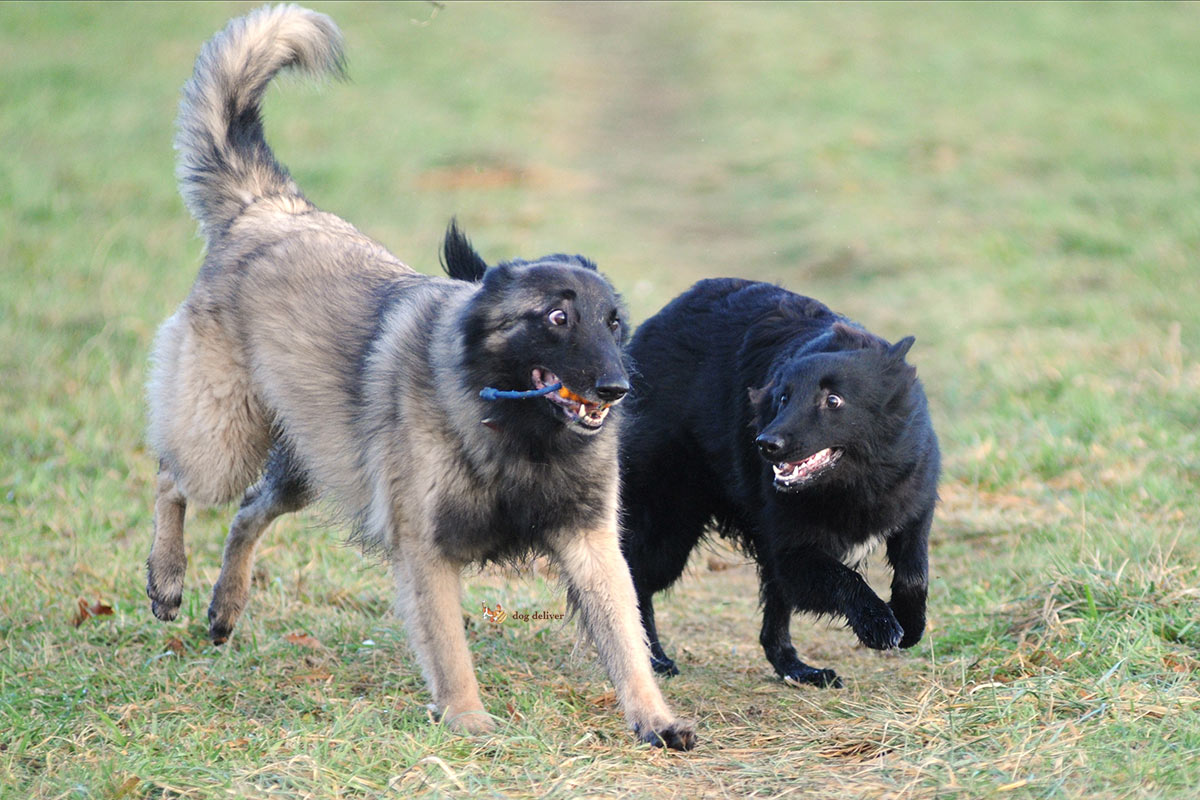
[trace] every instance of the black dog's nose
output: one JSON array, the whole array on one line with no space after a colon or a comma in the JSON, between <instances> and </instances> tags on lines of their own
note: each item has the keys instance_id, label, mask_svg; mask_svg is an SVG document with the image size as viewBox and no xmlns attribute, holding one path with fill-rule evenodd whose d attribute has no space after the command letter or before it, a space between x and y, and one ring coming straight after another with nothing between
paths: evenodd
<instances>
[{"instance_id":1,"label":"black dog's nose","mask_svg":"<svg viewBox=\"0 0 1200 800\"><path fill-rule=\"evenodd\" d=\"M596 392L601 401L608 403L612 403L621 399L630 391L631 387L627 379L621 378L620 379L610 380L596 387Z\"/></svg>"},{"instance_id":2,"label":"black dog's nose","mask_svg":"<svg viewBox=\"0 0 1200 800\"><path fill-rule=\"evenodd\" d=\"M757 437L755 441L762 454L769 458L778 454L784 447L784 441L781 436L764 434Z\"/></svg>"}]
</instances>

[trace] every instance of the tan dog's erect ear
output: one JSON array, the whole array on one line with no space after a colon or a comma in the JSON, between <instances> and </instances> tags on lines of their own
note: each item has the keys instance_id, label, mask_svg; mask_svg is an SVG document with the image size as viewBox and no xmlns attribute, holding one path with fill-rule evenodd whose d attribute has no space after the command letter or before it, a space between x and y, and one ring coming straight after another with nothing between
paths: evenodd
<instances>
[{"instance_id":1,"label":"tan dog's erect ear","mask_svg":"<svg viewBox=\"0 0 1200 800\"><path fill-rule=\"evenodd\" d=\"M452 218L447 230L439 257L444 270L451 278L471 282L476 282L482 279L488 268L487 263L475 250L467 237L458 226L456 218Z\"/></svg>"}]
</instances>

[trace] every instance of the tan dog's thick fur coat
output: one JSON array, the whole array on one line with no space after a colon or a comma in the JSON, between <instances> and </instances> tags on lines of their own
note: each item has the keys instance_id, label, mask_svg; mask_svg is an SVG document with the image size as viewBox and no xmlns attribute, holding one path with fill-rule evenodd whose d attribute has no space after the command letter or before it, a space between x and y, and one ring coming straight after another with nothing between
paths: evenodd
<instances>
[{"instance_id":1,"label":"tan dog's thick fur coat","mask_svg":"<svg viewBox=\"0 0 1200 800\"><path fill-rule=\"evenodd\" d=\"M610 285L585 258L561 255L488 267L452 225L445 244L448 279L419 275L343 220L312 206L274 158L263 137L259 105L268 82L286 66L316 74L341 71L341 35L327 16L284 5L234 20L204 47L183 93L177 139L181 191L208 242L207 256L189 297L158 331L149 386L150 440L160 459L148 587L154 614L167 621L179 614L186 562L183 527L186 505L243 501L230 530L209 614L212 640L224 642L246 604L256 541L274 518L324 497L349 514L363 543L387 553L413 649L445 723L462 732L484 732L495 727L481 701L462 624L460 572L465 565L540 549L556 557L572 601L612 680L629 723L643 741L685 750L695 743L692 728L669 712L653 679L629 573L617 547L616 413L605 419L629 387L620 349L625 333L624 311ZM481 388L535 389L555 381L574 393L488 403L478 397Z\"/></svg>"}]
</instances>

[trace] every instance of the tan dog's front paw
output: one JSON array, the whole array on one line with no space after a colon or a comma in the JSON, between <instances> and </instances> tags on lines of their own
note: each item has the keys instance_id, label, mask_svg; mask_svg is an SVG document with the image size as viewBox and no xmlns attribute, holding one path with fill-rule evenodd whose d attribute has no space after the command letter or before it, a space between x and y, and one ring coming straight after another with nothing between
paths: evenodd
<instances>
[{"instance_id":1,"label":"tan dog's front paw","mask_svg":"<svg viewBox=\"0 0 1200 800\"><path fill-rule=\"evenodd\" d=\"M441 715L441 721L447 728L456 733L469 736L489 734L495 731L497 726L495 720L489 713L482 709L458 712L451 710Z\"/></svg>"},{"instance_id":2,"label":"tan dog's front paw","mask_svg":"<svg viewBox=\"0 0 1200 800\"><path fill-rule=\"evenodd\" d=\"M693 749L696 744L696 736L694 723L682 720L675 720L665 725L649 726L635 725L634 730L640 741L658 747L664 747L676 750L685 751Z\"/></svg>"}]
</instances>

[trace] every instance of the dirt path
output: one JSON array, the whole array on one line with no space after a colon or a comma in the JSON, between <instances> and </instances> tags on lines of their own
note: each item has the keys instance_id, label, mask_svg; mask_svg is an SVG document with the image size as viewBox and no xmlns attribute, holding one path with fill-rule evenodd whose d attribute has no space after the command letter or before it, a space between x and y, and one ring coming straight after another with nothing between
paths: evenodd
<instances>
[{"instance_id":1,"label":"dirt path","mask_svg":"<svg viewBox=\"0 0 1200 800\"><path fill-rule=\"evenodd\" d=\"M697 32L681 29L685 17L673 13L670 4L643 4L634 9L621 3L574 3L553 6L555 18L565 35L581 45L560 67L558 96L573 104L566 125L553 138L560 157L588 177L593 194L586 206L612 234L605 240L615 263L638 277L631 285L622 286L638 321L659 308L660 304L701 277L736 273L736 265L754 246L753 231L738 227L721 192L726 169L704 157L712 149L697 108L703 101L704 73L708 68L694 44Z\"/></svg>"},{"instance_id":2,"label":"dirt path","mask_svg":"<svg viewBox=\"0 0 1200 800\"><path fill-rule=\"evenodd\" d=\"M638 322L701 276L739 275L739 255L753 249L753 228L736 226L736 212L726 208L712 184L721 180L721 167L695 155L713 152L698 121L704 66L692 43L699 32L680 30L669 4L644 4L635 10L618 3L581 3L553 7L564 32L586 44L561 69L562 97L575 99L570 125L556 133L555 145L574 169L586 173L594 193L586 205L604 215L603 224L611 229L618 263L636 264L634 281L622 286ZM721 684L733 675L769 691L775 687L808 695L821 693L811 688L787 689L774 677L757 641L759 621L757 576L753 563L719 543L696 551L678 588L658 597L656 606L666 645L698 689L710 680ZM858 645L840 619L832 622L797 616L792 629L801 656L820 666L832 666L847 677L848 693L856 695L877 680L891 681L898 670L916 659L881 656ZM885 598L890 572L877 558L868 572L872 583Z\"/></svg>"}]
</instances>

